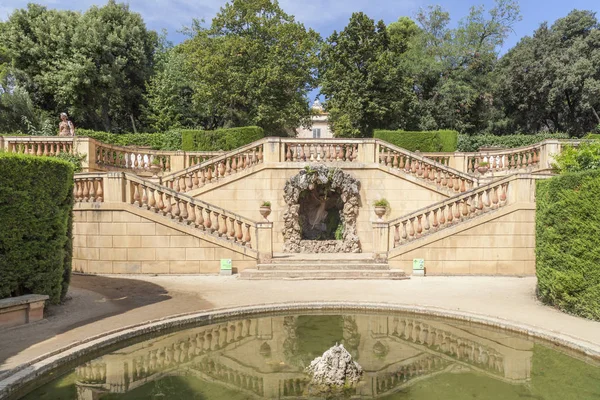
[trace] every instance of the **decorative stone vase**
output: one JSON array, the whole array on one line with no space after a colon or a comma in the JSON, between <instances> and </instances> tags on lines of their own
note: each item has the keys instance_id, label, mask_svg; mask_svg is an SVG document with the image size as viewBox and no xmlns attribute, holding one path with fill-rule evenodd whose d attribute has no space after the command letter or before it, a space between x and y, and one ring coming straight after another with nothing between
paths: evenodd
<instances>
[{"instance_id":1,"label":"decorative stone vase","mask_svg":"<svg viewBox=\"0 0 600 400\"><path fill-rule=\"evenodd\" d=\"M483 175L484 174L489 170L489 167L487 166L478 166L477 169L479 173Z\"/></svg>"},{"instance_id":2,"label":"decorative stone vase","mask_svg":"<svg viewBox=\"0 0 600 400\"><path fill-rule=\"evenodd\" d=\"M387 207L383 206L375 206L374 209L375 213L378 218L378 221L383 221L383 217L386 213L387 211Z\"/></svg>"},{"instance_id":3,"label":"decorative stone vase","mask_svg":"<svg viewBox=\"0 0 600 400\"><path fill-rule=\"evenodd\" d=\"M270 215L271 211L271 207L269 206L261 206L260 209L260 213L267 222L268 220L267 216L268 217Z\"/></svg>"},{"instance_id":4,"label":"decorative stone vase","mask_svg":"<svg viewBox=\"0 0 600 400\"><path fill-rule=\"evenodd\" d=\"M157 175L161 170L162 169L160 165L154 164L153 163L150 167L151 172L152 170L153 176L153 177L157 177Z\"/></svg>"}]
</instances>

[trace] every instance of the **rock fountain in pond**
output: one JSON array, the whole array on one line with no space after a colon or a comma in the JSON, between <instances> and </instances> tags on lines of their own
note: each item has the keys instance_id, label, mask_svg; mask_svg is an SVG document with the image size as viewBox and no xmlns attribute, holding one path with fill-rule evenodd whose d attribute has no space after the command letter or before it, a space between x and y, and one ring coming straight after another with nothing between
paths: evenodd
<instances>
[{"instance_id":1,"label":"rock fountain in pond","mask_svg":"<svg viewBox=\"0 0 600 400\"><path fill-rule=\"evenodd\" d=\"M322 356L314 359L306 370L312 377L309 387L309 391L311 395L334 395L355 388L361 378L363 372L362 368L357 362L353 361L350 353L346 350L342 344L337 344L324 352Z\"/></svg>"}]
</instances>

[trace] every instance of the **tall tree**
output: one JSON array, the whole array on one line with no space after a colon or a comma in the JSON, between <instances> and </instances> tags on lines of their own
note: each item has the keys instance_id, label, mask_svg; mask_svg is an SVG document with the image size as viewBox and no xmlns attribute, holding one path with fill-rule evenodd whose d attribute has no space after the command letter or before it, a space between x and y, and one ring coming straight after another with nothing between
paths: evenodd
<instances>
[{"instance_id":1,"label":"tall tree","mask_svg":"<svg viewBox=\"0 0 600 400\"><path fill-rule=\"evenodd\" d=\"M504 109L515 130L528 132L540 130L561 131L580 136L594 129L600 122L600 25L594 12L573 10L567 17L558 20L550 27L544 23L532 36L523 39L502 58L498 74L498 96L501 100Z\"/></svg>"},{"instance_id":2,"label":"tall tree","mask_svg":"<svg viewBox=\"0 0 600 400\"><path fill-rule=\"evenodd\" d=\"M389 32L383 21L376 22L363 13L354 13L346 27L340 33L334 32L327 40L323 47L321 54L320 74L321 92L326 98L325 108L329 113L330 125L336 136L351 137L372 136L373 130L379 128L406 127L407 122L403 111L408 109L412 96L409 81L398 66L398 56L408 48L407 37L417 32L409 22L402 20Z\"/></svg>"},{"instance_id":3,"label":"tall tree","mask_svg":"<svg viewBox=\"0 0 600 400\"><path fill-rule=\"evenodd\" d=\"M232 0L222 7L209 28L205 28L197 21L194 27L193 37L181 46L191 69L194 86L194 101L198 111L203 117L200 124L209 129L248 125L262 126L269 134L287 134L302 123L306 123L310 115L307 93L317 85L315 75L320 37L314 30L308 30L280 8L276 0Z\"/></svg>"},{"instance_id":4,"label":"tall tree","mask_svg":"<svg viewBox=\"0 0 600 400\"><path fill-rule=\"evenodd\" d=\"M141 112L140 106L146 82L151 75L157 36L155 32L147 30L140 15L129 10L128 6L109 0L104 7L93 7L83 14L66 11L48 10L44 7L32 4L25 9L15 11L8 20L2 38L15 69L14 75L18 83L31 93L35 104L46 110L57 112L67 110L72 114L79 125L109 131L130 130Z\"/></svg>"}]
</instances>

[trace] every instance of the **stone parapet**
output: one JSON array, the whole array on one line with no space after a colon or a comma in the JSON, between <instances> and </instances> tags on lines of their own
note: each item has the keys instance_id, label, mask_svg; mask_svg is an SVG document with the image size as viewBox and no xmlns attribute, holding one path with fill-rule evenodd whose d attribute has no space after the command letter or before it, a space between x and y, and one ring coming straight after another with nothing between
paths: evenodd
<instances>
[{"instance_id":1,"label":"stone parapet","mask_svg":"<svg viewBox=\"0 0 600 400\"><path fill-rule=\"evenodd\" d=\"M45 302L49 299L49 296L32 294L33 295L27 295L3 299L0 300L0 329L13 327L37 321L43 319L43 314Z\"/></svg>"}]
</instances>

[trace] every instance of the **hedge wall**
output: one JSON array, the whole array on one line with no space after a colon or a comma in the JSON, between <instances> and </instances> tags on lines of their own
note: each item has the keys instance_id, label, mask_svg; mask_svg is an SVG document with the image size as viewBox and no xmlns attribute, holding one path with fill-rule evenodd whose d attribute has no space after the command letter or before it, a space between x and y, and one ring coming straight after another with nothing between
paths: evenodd
<instances>
[{"instance_id":1,"label":"hedge wall","mask_svg":"<svg viewBox=\"0 0 600 400\"><path fill-rule=\"evenodd\" d=\"M536 244L538 294L541 300L557 307L564 311L595 320L600 320L600 210L597 205L600 194L600 169L582 172L570 173L537 183Z\"/></svg>"},{"instance_id":2,"label":"hedge wall","mask_svg":"<svg viewBox=\"0 0 600 400\"><path fill-rule=\"evenodd\" d=\"M52 158L0 153L0 219L2 226L0 230L0 298L18 296L32 293L49 295L51 303L59 303L66 293L70 277L72 252L73 167L70 163Z\"/></svg>"},{"instance_id":3,"label":"hedge wall","mask_svg":"<svg viewBox=\"0 0 600 400\"><path fill-rule=\"evenodd\" d=\"M181 132L175 130L162 133L149 133L127 134L117 134L105 132L81 129L76 129L76 136L89 137L95 139L104 143L122 146L148 146L155 150L181 150L182 142Z\"/></svg>"},{"instance_id":4,"label":"hedge wall","mask_svg":"<svg viewBox=\"0 0 600 400\"><path fill-rule=\"evenodd\" d=\"M478 151L480 147L488 147L511 148L526 146L538 143L546 139L568 139L570 135L562 133L538 133L540 134L526 135L506 135L502 136L488 135L466 135L462 134L458 136L458 143L457 150L464 152L474 152Z\"/></svg>"},{"instance_id":5,"label":"hedge wall","mask_svg":"<svg viewBox=\"0 0 600 400\"><path fill-rule=\"evenodd\" d=\"M262 128L255 126L244 127L223 129L213 131L195 130L182 130L182 150L187 151L215 151L222 150L226 151L235 149L264 138L264 132Z\"/></svg>"},{"instance_id":6,"label":"hedge wall","mask_svg":"<svg viewBox=\"0 0 600 400\"><path fill-rule=\"evenodd\" d=\"M374 137L411 151L432 152L452 152L456 151L458 138L458 132L450 130L430 131L405 131L399 130L395 131L383 130L375 130Z\"/></svg>"}]
</instances>

